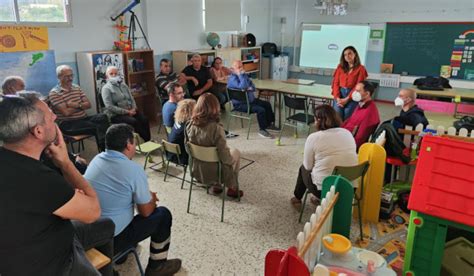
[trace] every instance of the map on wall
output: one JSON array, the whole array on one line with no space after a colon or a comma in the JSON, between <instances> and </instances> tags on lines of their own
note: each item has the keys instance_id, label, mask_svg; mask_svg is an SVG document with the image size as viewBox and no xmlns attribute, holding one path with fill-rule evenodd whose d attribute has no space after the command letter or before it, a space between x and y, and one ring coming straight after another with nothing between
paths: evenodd
<instances>
[{"instance_id":1,"label":"map on wall","mask_svg":"<svg viewBox=\"0 0 474 276\"><path fill-rule=\"evenodd\" d=\"M9 53L0 53L0 82L4 80L7 76L20 76L26 81L26 90L39 92L44 95L48 95L50 90L58 83L55 71L56 67L54 51L49 50L50 51L13 52Z\"/></svg>"}]
</instances>

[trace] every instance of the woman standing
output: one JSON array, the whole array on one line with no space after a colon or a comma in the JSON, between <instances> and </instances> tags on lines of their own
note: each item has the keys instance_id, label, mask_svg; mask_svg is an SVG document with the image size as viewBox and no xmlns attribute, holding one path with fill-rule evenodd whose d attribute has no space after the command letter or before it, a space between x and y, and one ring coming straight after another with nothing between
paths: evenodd
<instances>
[{"instance_id":1,"label":"woman standing","mask_svg":"<svg viewBox=\"0 0 474 276\"><path fill-rule=\"evenodd\" d=\"M357 105L357 102L353 101L351 97L356 84L365 80L369 76L365 68L361 63L357 50L352 46L347 46L342 52L340 59L340 63L334 73L332 84L332 94L334 98L333 106L336 111L344 122L348 118L349 118Z\"/></svg>"},{"instance_id":2,"label":"woman standing","mask_svg":"<svg viewBox=\"0 0 474 276\"><path fill-rule=\"evenodd\" d=\"M217 149L219 158L222 164L222 177L226 187L228 187L227 196L235 198L238 197L238 192L243 197L243 192L237 190L237 181L240 168L240 152L236 149L230 149L227 145L223 126L219 122L220 112L219 103L216 97L208 92L199 97L190 122L186 128L187 137L188 141L196 145L206 147L216 147ZM194 177L199 181L205 183L217 183L217 165L213 163L200 162L199 160L194 160L193 165ZM213 190L215 194L222 192L222 188L218 186L214 186Z\"/></svg>"},{"instance_id":3,"label":"woman standing","mask_svg":"<svg viewBox=\"0 0 474 276\"><path fill-rule=\"evenodd\" d=\"M291 198L291 202L296 208L300 208L301 204L301 200L306 190L307 190L321 200L322 183L324 178L332 174L335 166L353 166L358 164L358 157L356 151L356 143L351 133L347 130L340 127L341 121L333 108L328 105L320 105L314 109L316 132L309 135L305 143L304 152L303 165L300 167L293 198ZM311 198L311 202L316 204L318 200Z\"/></svg>"}]
</instances>

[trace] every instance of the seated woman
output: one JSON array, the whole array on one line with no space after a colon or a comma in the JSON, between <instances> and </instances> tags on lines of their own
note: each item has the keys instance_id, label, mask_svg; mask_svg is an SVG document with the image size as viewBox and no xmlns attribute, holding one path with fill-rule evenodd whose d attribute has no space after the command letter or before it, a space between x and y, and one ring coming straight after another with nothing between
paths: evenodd
<instances>
[{"instance_id":1,"label":"seated woman","mask_svg":"<svg viewBox=\"0 0 474 276\"><path fill-rule=\"evenodd\" d=\"M239 192L242 197L244 192L237 190L237 181L240 168L240 152L236 149L230 149L227 145L223 126L219 122L220 112L219 103L216 97L208 92L199 97L190 122L186 128L186 132L188 141L199 146L210 147L217 147L219 158L222 164L222 179L228 188L227 196L236 198ZM217 168L216 164L195 161L193 164L194 177L199 181L205 183L217 183ZM216 186L212 189L216 193L222 192L222 187Z\"/></svg>"},{"instance_id":2,"label":"seated woman","mask_svg":"<svg viewBox=\"0 0 474 276\"><path fill-rule=\"evenodd\" d=\"M211 65L210 72L213 82L213 86L211 90L214 95L218 98L221 105L221 109L223 109L224 105L227 101L226 88L226 81L231 72L231 70L223 65L223 61L220 57L216 57Z\"/></svg>"},{"instance_id":3,"label":"seated woman","mask_svg":"<svg viewBox=\"0 0 474 276\"><path fill-rule=\"evenodd\" d=\"M184 144L184 131L187 123L191 118L193 110L196 104L196 101L192 99L186 99L179 102L174 116L175 122L169 135L168 139L170 143L178 144L181 150L181 154L179 157L179 162L184 165L188 164L188 155L185 149ZM167 153L167 158L174 163L179 163L176 155Z\"/></svg>"},{"instance_id":4,"label":"seated woman","mask_svg":"<svg viewBox=\"0 0 474 276\"><path fill-rule=\"evenodd\" d=\"M107 83L102 88L101 95L106 109L105 112L110 119L111 123L125 123L131 125L144 141L148 141L151 139L149 123L147 118L137 110L137 105L127 85L123 81L122 77L118 76L118 69L114 66L110 66L106 68Z\"/></svg>"},{"instance_id":5,"label":"seated woman","mask_svg":"<svg viewBox=\"0 0 474 276\"><path fill-rule=\"evenodd\" d=\"M358 164L358 157L356 151L356 143L350 131L340 127L341 121L334 108L329 105L320 105L314 109L315 124L317 131L309 135L305 143L304 152L303 165L300 167L293 198L291 198L291 202L295 208L299 209L301 205L301 201L306 189L321 200L322 183L325 177L331 175L335 166L353 166ZM310 198L312 203L317 204L318 200L314 198Z\"/></svg>"}]
</instances>

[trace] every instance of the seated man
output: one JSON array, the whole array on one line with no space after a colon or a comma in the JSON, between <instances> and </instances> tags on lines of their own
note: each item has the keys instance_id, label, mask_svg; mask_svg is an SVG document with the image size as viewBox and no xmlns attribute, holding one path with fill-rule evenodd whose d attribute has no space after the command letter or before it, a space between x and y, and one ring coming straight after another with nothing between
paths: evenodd
<instances>
[{"instance_id":1,"label":"seated man","mask_svg":"<svg viewBox=\"0 0 474 276\"><path fill-rule=\"evenodd\" d=\"M2 191L0 195L0 233L0 259L0 271L2 275L100 275L98 271L90 264L85 255L85 250L94 247L112 259L114 223L110 220L97 220L100 216L100 205L96 192L75 168L68 157L65 143L61 132L54 122L56 118L45 103L39 100L37 93L30 92L17 96L0 96L0 140L5 143L0 149L0 174L2 178ZM63 176L50 169L39 161L40 155L44 150L61 171ZM102 275L112 275L112 264L101 269Z\"/></svg>"},{"instance_id":2,"label":"seated man","mask_svg":"<svg viewBox=\"0 0 474 276\"><path fill-rule=\"evenodd\" d=\"M157 88L161 99L163 100L162 105L168 100L168 90L170 85L176 83L180 84L182 86L186 84L186 80L184 74L181 73L178 77L176 73L171 72L171 67L169 59L161 59L160 64L160 72L155 80L155 84Z\"/></svg>"},{"instance_id":3,"label":"seated man","mask_svg":"<svg viewBox=\"0 0 474 276\"><path fill-rule=\"evenodd\" d=\"M108 117L104 114L98 114L88 117L85 111L86 110L91 108L91 104L84 93L79 86L73 84L73 73L72 68L66 65L59 65L56 70L57 76L59 80L59 84L50 91L48 100L52 109L57 116L58 124L61 130L67 135L82 135L86 134L95 136L100 151L105 150L105 133L109 125Z\"/></svg>"},{"instance_id":4,"label":"seated man","mask_svg":"<svg viewBox=\"0 0 474 276\"><path fill-rule=\"evenodd\" d=\"M357 84L352 95L352 101L359 102L352 115L343 123L342 127L350 131L354 136L358 150L363 143L367 142L369 137L375 130L380 121L378 110L375 103L373 102L371 97L375 90L373 85L369 81L364 81Z\"/></svg>"},{"instance_id":5,"label":"seated man","mask_svg":"<svg viewBox=\"0 0 474 276\"><path fill-rule=\"evenodd\" d=\"M170 211L164 207L157 207L157 198L156 193L149 191L147 176L142 167L131 160L135 154L135 146L132 127L126 124L111 125L106 134L106 151L96 156L91 162L86 172L85 177L97 191L102 209L102 218L112 218L116 226L114 241L114 253L120 252L133 246L151 236L150 252L148 265L146 269L146 275L172 275L181 269L181 259L173 259L167 260L168 251L170 244L172 217ZM138 215L134 216L134 205L137 206Z\"/></svg>"},{"instance_id":6,"label":"seated man","mask_svg":"<svg viewBox=\"0 0 474 276\"><path fill-rule=\"evenodd\" d=\"M213 82L209 71L207 67L202 66L202 60L200 54L194 54L191 59L192 65L188 65L188 66L184 68L182 72L187 82L187 87L191 97L196 100L200 97L199 96L206 92L210 92Z\"/></svg>"},{"instance_id":7,"label":"seated man","mask_svg":"<svg viewBox=\"0 0 474 276\"><path fill-rule=\"evenodd\" d=\"M163 123L167 129L168 133L173 126L174 124L174 116L177 106L177 105L180 101L184 99L184 92L182 86L176 83L177 84L172 84L168 87L169 95L169 99L163 106L162 113Z\"/></svg>"},{"instance_id":8,"label":"seated man","mask_svg":"<svg viewBox=\"0 0 474 276\"><path fill-rule=\"evenodd\" d=\"M243 90L247 91L250 104L250 109L251 113L257 113L257 118L260 130L259 131L259 136L266 138L273 138L275 137L266 130L273 130L278 131L279 129L274 126L275 116L270 103L256 98L254 94L255 90L255 86L248 75L244 70L242 61L238 60L233 62L232 70L232 74L228 77L227 88ZM232 100L235 111L247 112L247 103Z\"/></svg>"},{"instance_id":9,"label":"seated man","mask_svg":"<svg viewBox=\"0 0 474 276\"><path fill-rule=\"evenodd\" d=\"M2 93L5 95L15 94L17 92L21 91L25 89L25 82L22 77L16 76L9 76L4 79L4 80L2 84Z\"/></svg>"},{"instance_id":10,"label":"seated man","mask_svg":"<svg viewBox=\"0 0 474 276\"><path fill-rule=\"evenodd\" d=\"M400 90L398 97L394 100L395 106L401 107L400 115L394 118L393 124L396 129L401 128L405 128L406 125L411 126L414 128L419 124L422 124L425 128L428 124L428 120L425 116L424 111L417 106L415 102L417 97L415 90L409 88L405 88Z\"/></svg>"}]
</instances>

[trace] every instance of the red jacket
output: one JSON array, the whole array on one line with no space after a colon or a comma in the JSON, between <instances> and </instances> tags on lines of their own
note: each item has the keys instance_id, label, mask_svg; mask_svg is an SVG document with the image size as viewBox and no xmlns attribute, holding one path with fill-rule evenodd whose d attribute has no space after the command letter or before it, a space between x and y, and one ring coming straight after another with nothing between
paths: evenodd
<instances>
[{"instance_id":1,"label":"red jacket","mask_svg":"<svg viewBox=\"0 0 474 276\"><path fill-rule=\"evenodd\" d=\"M364 81L368 77L368 73L363 65L361 65L349 72L345 73L340 65L339 65L335 71L333 76L332 87L332 95L336 98L340 97L340 87L346 88L350 88L351 90L349 95L350 97L357 83Z\"/></svg>"},{"instance_id":2,"label":"red jacket","mask_svg":"<svg viewBox=\"0 0 474 276\"><path fill-rule=\"evenodd\" d=\"M357 126L358 128L354 137L357 145L357 149L364 143L368 141L369 136L375 131L380 121L378 110L375 103L371 99L361 107L358 105L351 116L343 123L342 127L352 132Z\"/></svg>"}]
</instances>

